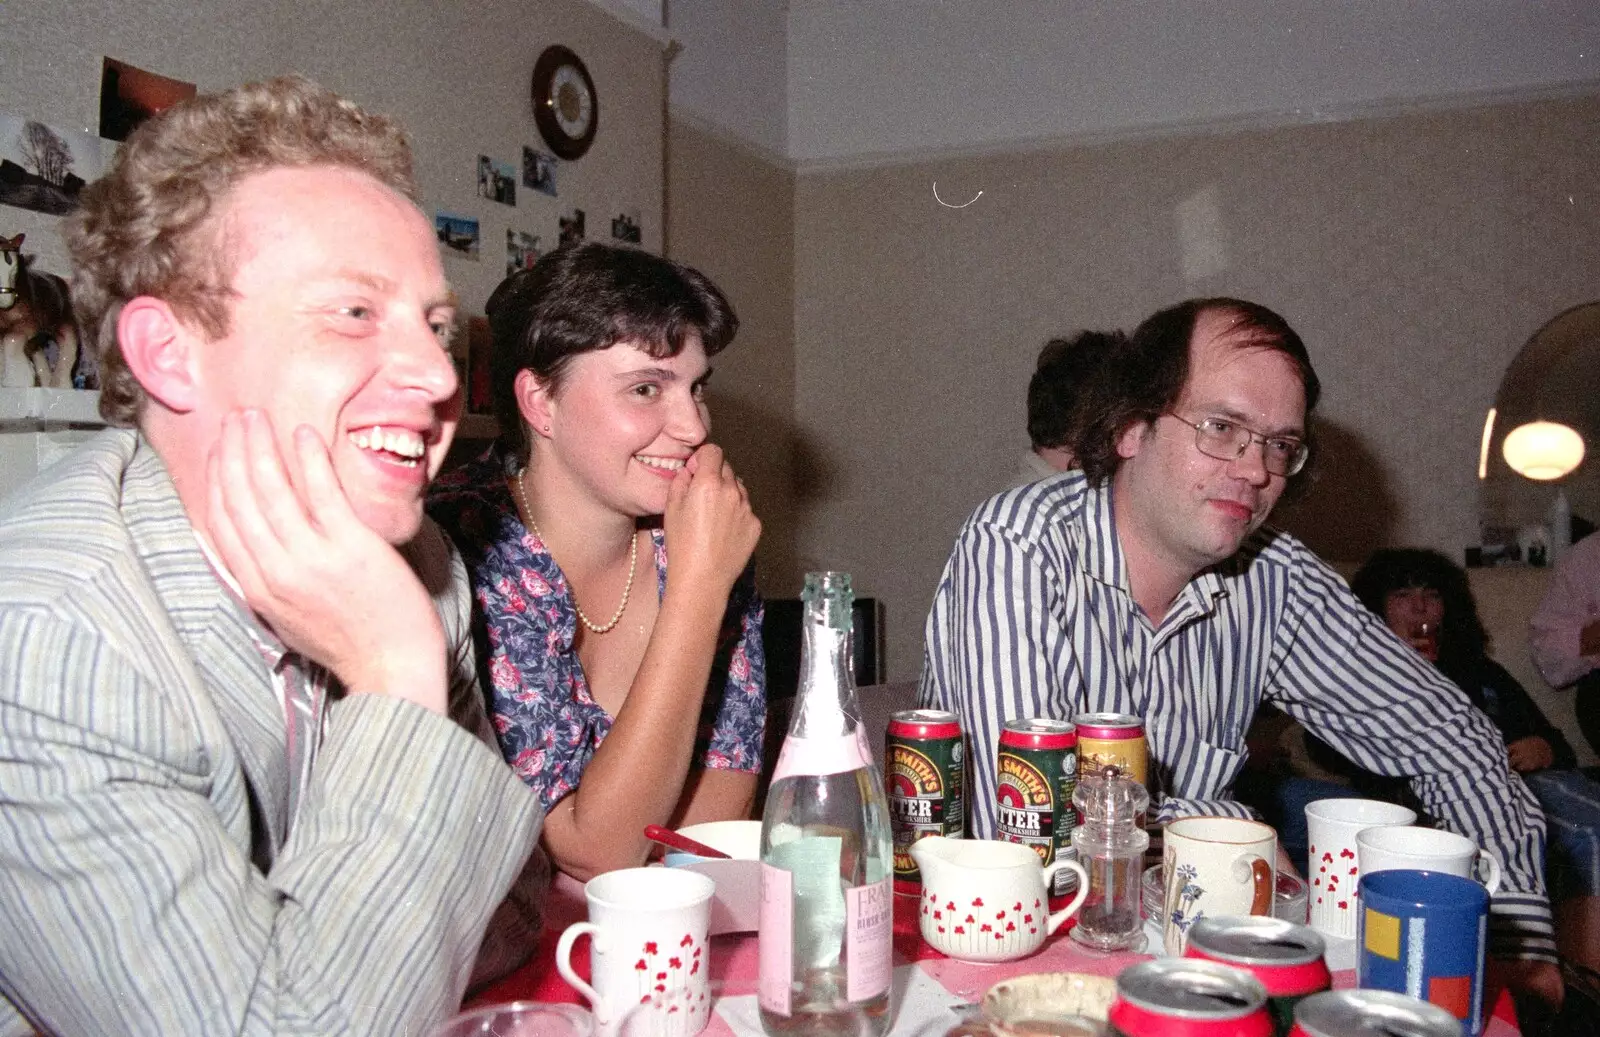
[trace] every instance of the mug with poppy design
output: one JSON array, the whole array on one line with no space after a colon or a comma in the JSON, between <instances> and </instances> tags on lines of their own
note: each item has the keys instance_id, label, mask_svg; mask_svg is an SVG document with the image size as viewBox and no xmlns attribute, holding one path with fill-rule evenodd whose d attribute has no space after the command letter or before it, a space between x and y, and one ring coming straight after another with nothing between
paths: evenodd
<instances>
[{"instance_id":1,"label":"mug with poppy design","mask_svg":"<svg viewBox=\"0 0 1600 1037\"><path fill-rule=\"evenodd\" d=\"M715 884L708 876L682 869L632 868L609 872L591 879L584 887L590 920L569 925L557 944L555 959L559 974L591 1003L601 1037L614 1034L625 1017L636 1023L648 1022L647 1031L660 1037L693 1037L707 1025L710 1013L708 924ZM574 943L584 934L590 935L590 982L585 982L570 965Z\"/></svg>"},{"instance_id":2,"label":"mug with poppy design","mask_svg":"<svg viewBox=\"0 0 1600 1037\"><path fill-rule=\"evenodd\" d=\"M1344 939L1354 939L1358 922L1360 867L1357 849L1357 834L1370 828L1413 825L1417 814L1407 807L1376 800L1337 798L1314 801L1305 806L1309 844L1308 879L1309 919L1312 927L1322 933Z\"/></svg>"}]
</instances>

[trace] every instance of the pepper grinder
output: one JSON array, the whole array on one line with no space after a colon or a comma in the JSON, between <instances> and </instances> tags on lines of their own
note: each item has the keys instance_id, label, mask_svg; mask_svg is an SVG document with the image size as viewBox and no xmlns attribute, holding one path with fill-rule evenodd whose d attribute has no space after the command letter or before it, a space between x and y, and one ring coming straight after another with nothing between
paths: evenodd
<instances>
[{"instance_id":1,"label":"pepper grinder","mask_svg":"<svg viewBox=\"0 0 1600 1037\"><path fill-rule=\"evenodd\" d=\"M1142 785L1124 776L1117 766L1107 766L1080 779L1072 799L1082 820L1073 835L1073 845L1088 876L1089 889L1070 936L1081 945L1100 951L1142 950L1145 942L1140 903L1142 861L1150 837L1139 825L1148 805L1148 794Z\"/></svg>"}]
</instances>

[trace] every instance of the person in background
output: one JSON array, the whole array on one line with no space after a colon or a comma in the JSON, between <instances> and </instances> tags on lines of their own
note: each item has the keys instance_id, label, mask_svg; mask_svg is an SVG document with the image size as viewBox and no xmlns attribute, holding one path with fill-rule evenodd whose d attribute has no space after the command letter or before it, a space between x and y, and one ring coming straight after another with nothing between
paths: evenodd
<instances>
[{"instance_id":1,"label":"person in background","mask_svg":"<svg viewBox=\"0 0 1600 1037\"><path fill-rule=\"evenodd\" d=\"M550 810L543 841L558 868L578 879L644 862L649 846L643 828L748 817L759 777L766 706L761 603L747 565L761 532L742 483L709 437L704 393L713 358L734 338L738 320L723 294L700 272L637 249L587 243L559 248L500 284L487 304L494 344L490 382L501 438L482 457L438 481L428 511L454 536L471 570L485 686L505 757Z\"/></svg>"},{"instance_id":2,"label":"person in background","mask_svg":"<svg viewBox=\"0 0 1600 1037\"><path fill-rule=\"evenodd\" d=\"M1070 442L1072 422L1079 394L1100 358L1123 338L1122 333L1085 330L1070 338L1051 339L1041 350L1027 390L1027 429L1032 448L1022 456L1014 485L1020 485L1072 470L1077 465Z\"/></svg>"},{"instance_id":3,"label":"person in background","mask_svg":"<svg viewBox=\"0 0 1600 1037\"><path fill-rule=\"evenodd\" d=\"M1499 735L1462 692L1408 648L1353 596L1341 578L1298 540L1263 525L1309 457L1309 420L1321 388L1301 338L1278 313L1245 300L1216 298L1187 301L1154 314L1096 367L1072 441L1082 472L1007 490L979 506L958 534L927 621L919 704L960 714L976 761L994 760L1002 724L1008 719L1112 711L1141 717L1149 747L1152 800L1161 823L1192 814L1251 815L1232 790L1246 760L1245 735L1261 702L1270 701L1363 765L1390 775L1408 775L1419 798L1450 826L1501 855L1506 883L1493 901L1493 951L1507 957L1511 981L1559 1003L1562 991L1543 876L1544 818L1533 795L1507 767ZM996 787L993 767L974 767L971 833L985 839L996 832Z\"/></svg>"},{"instance_id":4,"label":"person in background","mask_svg":"<svg viewBox=\"0 0 1600 1037\"><path fill-rule=\"evenodd\" d=\"M1438 666L1500 730L1511 768L1520 774L1544 809L1550 834L1549 872L1556 911L1558 943L1563 956L1588 968L1600 970L1600 784L1575 767L1575 754L1560 730L1549 721L1517 680L1488 655L1488 640L1465 571L1437 552L1423 549L1386 549L1375 552L1354 576L1350 586L1359 599L1424 658ZM1308 735L1308 748L1317 763L1348 776L1367 794L1399 791L1369 784L1374 777Z\"/></svg>"},{"instance_id":5,"label":"person in background","mask_svg":"<svg viewBox=\"0 0 1600 1037\"><path fill-rule=\"evenodd\" d=\"M544 810L497 753L473 671L466 576L459 558L422 510L423 492L450 445L461 405L447 347L456 314L430 223L416 205L411 153L400 127L300 78L286 78L187 101L141 125L67 224L78 316L102 372L101 415L112 425L12 497L0 511L0 984L0 1034L391 1034L427 1032L456 1010L470 979L504 971L534 951L549 866L536 846Z\"/></svg>"},{"instance_id":6,"label":"person in background","mask_svg":"<svg viewBox=\"0 0 1600 1037\"><path fill-rule=\"evenodd\" d=\"M1588 743L1600 752L1600 535L1591 534L1573 545L1553 570L1544 595L1530 622L1530 648L1533 660L1547 683L1556 689L1571 687L1575 695L1574 709L1581 729Z\"/></svg>"}]
</instances>

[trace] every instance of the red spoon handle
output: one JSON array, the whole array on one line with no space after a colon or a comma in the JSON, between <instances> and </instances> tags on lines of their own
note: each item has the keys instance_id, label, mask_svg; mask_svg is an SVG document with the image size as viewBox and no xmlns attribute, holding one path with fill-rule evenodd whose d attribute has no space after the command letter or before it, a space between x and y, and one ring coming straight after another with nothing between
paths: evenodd
<instances>
[{"instance_id":1,"label":"red spoon handle","mask_svg":"<svg viewBox=\"0 0 1600 1037\"><path fill-rule=\"evenodd\" d=\"M730 859L730 855L679 833L651 823L643 829L647 839L677 850L711 858Z\"/></svg>"}]
</instances>

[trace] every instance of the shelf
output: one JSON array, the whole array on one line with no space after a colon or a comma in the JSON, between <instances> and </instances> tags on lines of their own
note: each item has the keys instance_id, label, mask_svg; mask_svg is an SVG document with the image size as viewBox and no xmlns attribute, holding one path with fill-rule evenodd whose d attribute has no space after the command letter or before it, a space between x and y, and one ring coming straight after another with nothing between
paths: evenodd
<instances>
[{"instance_id":1,"label":"shelf","mask_svg":"<svg viewBox=\"0 0 1600 1037\"><path fill-rule=\"evenodd\" d=\"M0 388L0 422L9 425L40 426L74 425L101 426L105 424L98 412L99 393L94 391L36 388Z\"/></svg>"}]
</instances>

